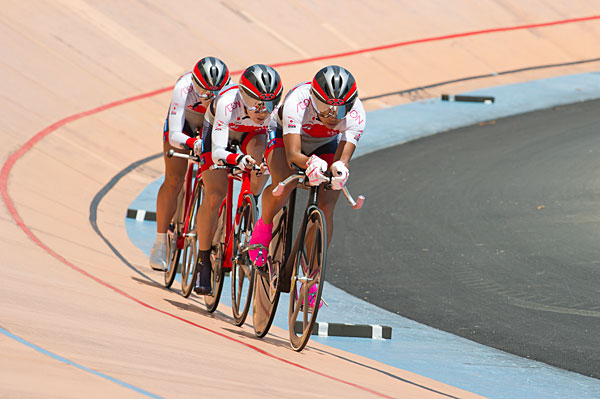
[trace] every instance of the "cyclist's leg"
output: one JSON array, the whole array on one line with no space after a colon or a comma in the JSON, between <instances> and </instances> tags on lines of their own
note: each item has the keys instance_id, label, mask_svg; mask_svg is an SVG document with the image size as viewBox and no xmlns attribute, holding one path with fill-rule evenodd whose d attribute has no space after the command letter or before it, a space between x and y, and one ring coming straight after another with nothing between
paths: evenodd
<instances>
[{"instance_id":1,"label":"cyclist's leg","mask_svg":"<svg viewBox=\"0 0 600 399\"><path fill-rule=\"evenodd\" d=\"M325 215L327 230L327 243L330 244L333 233L333 215L336 204L340 194L340 191L328 190L324 190L321 186L319 194L319 206ZM330 168L332 164L337 157L338 144L337 140L333 140L314 150L310 155L315 154L327 162Z\"/></svg>"},{"instance_id":2,"label":"cyclist's leg","mask_svg":"<svg viewBox=\"0 0 600 399\"><path fill-rule=\"evenodd\" d=\"M163 133L163 157L165 165L165 178L158 192L156 205L157 223L157 233L155 242L150 252L150 266L156 270L166 270L166 264L167 230L176 210L177 196L183 181L187 167L187 160L179 158L168 158L166 155L169 150L173 149L174 151L183 153L186 151L172 147L168 141L168 131ZM169 125L165 125L167 130Z\"/></svg>"},{"instance_id":3,"label":"cyclist's leg","mask_svg":"<svg viewBox=\"0 0 600 399\"><path fill-rule=\"evenodd\" d=\"M262 133L258 133L256 134L249 134L244 136L242 140L241 149L243 153L252 156L259 165L261 163L265 152L266 142L266 135ZM252 172L251 181L251 192L257 197L259 196L268 180L268 176L265 175L256 177L256 172Z\"/></svg>"},{"instance_id":4,"label":"cyclist's leg","mask_svg":"<svg viewBox=\"0 0 600 399\"><path fill-rule=\"evenodd\" d=\"M196 221L196 232L198 241L199 253L199 259L198 270L194 291L199 294L208 294L211 289L210 279L211 275L211 266L210 255L213 238L216 230L220 207L226 194L228 183L227 172L224 170L211 170L209 169L212 164L210 135L204 135L200 165L201 163L202 180L204 188L204 192L202 202L198 210Z\"/></svg>"},{"instance_id":5,"label":"cyclist's leg","mask_svg":"<svg viewBox=\"0 0 600 399\"><path fill-rule=\"evenodd\" d=\"M263 246L263 252L259 249L254 249L249 251L250 258L258 266L262 266L267 255L266 252L272 237L273 218L286 202L293 187L287 187L283 195L277 197L272 194L272 190L282 181L293 173L287 164L283 140L278 140L273 138L267 147L267 161L271 175L272 183L263 191L261 200L262 210L261 218L257 221L249 244L254 245L258 244ZM262 253L262 257L258 256Z\"/></svg>"},{"instance_id":6,"label":"cyclist's leg","mask_svg":"<svg viewBox=\"0 0 600 399\"><path fill-rule=\"evenodd\" d=\"M176 209L176 201L177 195L182 185L185 175L187 169L188 161L185 159L174 157L170 158L166 155L171 149L179 153L187 153L187 151L172 147L167 141L163 145L163 156L165 164L165 177L163 182L158 191L156 207L157 219L157 233L166 233L169 225L172 219Z\"/></svg>"},{"instance_id":7,"label":"cyclist's leg","mask_svg":"<svg viewBox=\"0 0 600 399\"><path fill-rule=\"evenodd\" d=\"M327 242L329 246L333 235L334 224L333 226L333 216L335 207L340 194L340 190L323 190L321 187L319 195L319 207L323 212L325 216L327 229Z\"/></svg>"},{"instance_id":8,"label":"cyclist's leg","mask_svg":"<svg viewBox=\"0 0 600 399\"><path fill-rule=\"evenodd\" d=\"M271 224L275 215L284 205L287 201L294 185L288 186L282 195L277 197L272 194L272 190L282 181L293 174L293 170L288 166L283 140L281 134L281 129L279 126L276 131L271 136L265 152L267 162L271 176L271 185L266 188L263 192L261 201L262 209L262 215L261 217L265 224Z\"/></svg>"}]
</instances>

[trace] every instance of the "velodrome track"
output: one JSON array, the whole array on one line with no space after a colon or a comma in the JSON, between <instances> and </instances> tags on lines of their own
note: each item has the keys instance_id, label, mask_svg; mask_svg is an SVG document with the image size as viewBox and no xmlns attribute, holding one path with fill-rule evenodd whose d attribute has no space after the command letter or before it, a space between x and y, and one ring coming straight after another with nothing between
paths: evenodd
<instances>
[{"instance_id":1,"label":"velodrome track","mask_svg":"<svg viewBox=\"0 0 600 399\"><path fill-rule=\"evenodd\" d=\"M352 188L370 194L368 206L359 215L341 206L336 228L346 233L335 237L330 253L328 280L339 288L388 310L480 343L596 378L600 378L600 348L597 341L600 328L600 275L598 243L599 222L598 213L600 136L598 132L600 101L590 101L492 121L436 135L360 157L353 162ZM380 248L393 248L392 252L381 253Z\"/></svg>"},{"instance_id":2,"label":"velodrome track","mask_svg":"<svg viewBox=\"0 0 600 399\"><path fill-rule=\"evenodd\" d=\"M202 29L196 25L197 19L183 7L167 9L147 3L112 6L65 0L48 5L44 2L6 5L2 12L3 129L1 138L4 161L0 181L5 207L1 212L4 283L0 289L3 304L0 316L2 355L0 382L5 396L99 396L183 396L192 393L228 396L262 397L307 394L312 396L385 397L471 397L475 395L402 370L315 344L300 355L288 350L283 330L262 341L252 338L251 328L235 329L224 316L208 317L195 303L146 283L121 264L89 225L89 207L94 195L114 174L132 162L155 153L160 141L160 127L168 99L167 87L196 60L198 52L210 52L225 59L234 71L254 62L282 63L280 70L288 86L309 76L330 58L301 63L292 61L347 51L336 61L354 71L364 97L445 80L511 68L592 59L599 28L592 4L572 2L527 12L516 2L481 3L475 10L466 6L468 2L454 4L450 14L437 3L423 3L417 11L392 2L365 8L361 2L340 9L340 20L322 20L311 6L278 6L281 15L296 15L292 25L283 17L266 25L246 2L210 3L203 12L224 16L219 20L202 19ZM98 210L97 223L133 265L145 265L147 260L129 241L124 230L123 209L140 190L162 172L161 162L153 162L129 175L108 194ZM456 84L450 88L460 90L532 78L527 73ZM199 45L196 38L207 31L221 32L225 26L233 36L264 45L250 51L246 44L211 36ZM372 43L397 43L406 37L440 39L364 52L354 50L373 48ZM593 66L587 64L537 71L537 77L591 70ZM408 101L401 97L371 102L369 109ZM449 33L482 31L478 35L449 38ZM483 31L508 25L519 29L491 32ZM347 23L360 27L347 34ZM517 53L511 43L519 43L523 51ZM435 63L441 59L448 60L442 69Z\"/></svg>"}]
</instances>

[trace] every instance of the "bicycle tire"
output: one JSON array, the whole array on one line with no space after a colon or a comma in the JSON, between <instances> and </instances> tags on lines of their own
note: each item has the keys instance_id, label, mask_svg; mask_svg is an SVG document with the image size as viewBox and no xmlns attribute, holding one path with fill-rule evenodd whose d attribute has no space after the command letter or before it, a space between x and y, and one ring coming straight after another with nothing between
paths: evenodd
<instances>
[{"instance_id":1,"label":"bicycle tire","mask_svg":"<svg viewBox=\"0 0 600 399\"><path fill-rule=\"evenodd\" d=\"M274 319L281 292L280 275L285 259L285 255L287 228L287 205L275 215L274 221L275 228L269 249L269 255L265 269L256 269L255 276L253 306L253 328L257 337L262 338L268 333Z\"/></svg>"},{"instance_id":2,"label":"bicycle tire","mask_svg":"<svg viewBox=\"0 0 600 399\"><path fill-rule=\"evenodd\" d=\"M212 313L217 309L222 292L224 277L223 263L226 250L225 246L226 232L226 202L224 200L220 208L217 226L213 240L210 257L211 259L211 293L204 296L205 304L208 312Z\"/></svg>"},{"instance_id":3,"label":"bicycle tire","mask_svg":"<svg viewBox=\"0 0 600 399\"><path fill-rule=\"evenodd\" d=\"M311 206L307 211L307 216L303 222L307 224L299 231L304 232L303 244L298 246L296 252L292 254L294 258L288 315L290 344L294 350L299 352L307 345L315 325L320 305L324 281L324 277L327 247L327 235L325 218L323 213L317 206ZM309 290L316 285L316 292L314 292L314 307L309 306ZM301 326L300 334L296 333L296 325L298 321Z\"/></svg>"},{"instance_id":4,"label":"bicycle tire","mask_svg":"<svg viewBox=\"0 0 600 399\"><path fill-rule=\"evenodd\" d=\"M194 284L194 278L196 271L199 247L198 244L196 228L196 217L202 198L202 184L197 184L195 188L193 196L191 200L191 207L188 217L184 222L184 226L187 226L187 233L183 240L184 240L181 261L181 290L184 297L189 297L192 291Z\"/></svg>"},{"instance_id":5,"label":"bicycle tire","mask_svg":"<svg viewBox=\"0 0 600 399\"><path fill-rule=\"evenodd\" d=\"M233 241L231 280L232 310L234 321L237 326L242 326L247 317L252 301L254 278L255 271L249 256L247 249L255 223L258 217L255 198L249 194L245 194L242 199L242 204L238 208L236 212L239 217L239 222L234 226Z\"/></svg>"},{"instance_id":6,"label":"bicycle tire","mask_svg":"<svg viewBox=\"0 0 600 399\"><path fill-rule=\"evenodd\" d=\"M174 282L179 266L182 249L178 245L183 229L183 220L182 222L184 208L185 194L183 188L179 193L177 199L177 208L171 224L167 232L167 263L164 275L164 284L166 288L170 288Z\"/></svg>"}]
</instances>

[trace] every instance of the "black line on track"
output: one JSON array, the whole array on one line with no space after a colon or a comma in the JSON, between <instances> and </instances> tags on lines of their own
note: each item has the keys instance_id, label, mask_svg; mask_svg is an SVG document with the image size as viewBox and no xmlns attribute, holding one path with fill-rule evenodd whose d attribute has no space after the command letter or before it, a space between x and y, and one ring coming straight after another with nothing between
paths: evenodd
<instances>
[{"instance_id":1,"label":"black line on track","mask_svg":"<svg viewBox=\"0 0 600 399\"><path fill-rule=\"evenodd\" d=\"M378 372L392 378L403 382L423 389L446 397L454 399L460 399L460 397L453 396L417 383L395 375L389 372L362 363L348 358L341 355L336 354L320 349L315 348L311 348L311 349L340 359L353 364Z\"/></svg>"},{"instance_id":2,"label":"black line on track","mask_svg":"<svg viewBox=\"0 0 600 399\"><path fill-rule=\"evenodd\" d=\"M90 213L89 220L91 225L94 230L107 245L116 256L130 269L145 279L157 284L159 283L139 270L128 261L104 235L100 230L97 223L97 214L99 204L109 191L125 176L136 168L148 162L160 157L164 154L161 152L134 162L116 174L95 196L90 204Z\"/></svg>"},{"instance_id":3,"label":"black line on track","mask_svg":"<svg viewBox=\"0 0 600 399\"><path fill-rule=\"evenodd\" d=\"M128 261L101 232L97 224L97 212L99 204L106 194L124 177L136 168L163 155L163 153L158 153L134 162L116 174L94 197L90 205L90 215L89 219L93 229L102 239L117 257L130 269L145 279L161 286L158 282L140 271ZM327 353L333 356L349 362L381 373L392 378L437 394L453 399L460 399L460 398L435 390L395 375L389 372L351 360L342 356L314 348L311 348L320 352Z\"/></svg>"},{"instance_id":4,"label":"black line on track","mask_svg":"<svg viewBox=\"0 0 600 399\"><path fill-rule=\"evenodd\" d=\"M366 101L374 99L397 95L409 94L455 83L486 78L512 74L534 70L551 68L575 65L587 63L591 63L600 61L600 58L592 58L594 59L589 59L563 63L559 63L536 66L522 68L487 74L479 75L451 80L446 81L399 91L361 98L361 101Z\"/></svg>"}]
</instances>

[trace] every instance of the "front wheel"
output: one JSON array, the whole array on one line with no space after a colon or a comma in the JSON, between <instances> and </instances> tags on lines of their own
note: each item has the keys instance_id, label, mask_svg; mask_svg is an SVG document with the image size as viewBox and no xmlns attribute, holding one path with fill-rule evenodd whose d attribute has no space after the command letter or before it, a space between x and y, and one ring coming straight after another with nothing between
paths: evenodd
<instances>
[{"instance_id":1,"label":"front wheel","mask_svg":"<svg viewBox=\"0 0 600 399\"><path fill-rule=\"evenodd\" d=\"M285 260L287 227L287 207L285 207L277 213L274 219L274 229L266 264L261 268L257 268L255 275L254 297L253 308L253 325L256 337L263 338L268 332L272 324L276 311L281 291L280 274Z\"/></svg>"},{"instance_id":2,"label":"front wheel","mask_svg":"<svg viewBox=\"0 0 600 399\"><path fill-rule=\"evenodd\" d=\"M256 202L253 196L249 194L245 194L242 200L242 204L238 204L238 208L236 214L236 221L234 229L232 259L231 281L232 305L232 310L235 324L240 327L244 322L249 311L252 297L254 278L254 269L248 253L248 247L254 226L257 219L257 213Z\"/></svg>"},{"instance_id":3,"label":"front wheel","mask_svg":"<svg viewBox=\"0 0 600 399\"><path fill-rule=\"evenodd\" d=\"M170 288L174 281L180 265L180 260L182 252L183 242L182 232L183 230L183 220L182 222L185 204L185 192L182 188L178 194L176 211L167 233L167 267L164 276L164 283L166 288Z\"/></svg>"},{"instance_id":4,"label":"front wheel","mask_svg":"<svg viewBox=\"0 0 600 399\"><path fill-rule=\"evenodd\" d=\"M327 245L327 234L324 214L318 207L310 207L303 236L298 238L301 240L296 253L291 255L295 258L292 274L291 288L289 302L289 333L291 346L295 351L300 351L305 347L309 340L313 330L321 303L321 298L324 280Z\"/></svg>"},{"instance_id":5,"label":"front wheel","mask_svg":"<svg viewBox=\"0 0 600 399\"><path fill-rule=\"evenodd\" d=\"M226 246L225 242L226 238L226 213L227 208L224 200L220 208L216 231L212 243L210 256L212 269L211 270L211 293L204 296L205 304L207 308L208 312L212 313L217 309L222 291L224 276L223 264L226 256Z\"/></svg>"},{"instance_id":6,"label":"front wheel","mask_svg":"<svg viewBox=\"0 0 600 399\"><path fill-rule=\"evenodd\" d=\"M194 280L198 259L198 253L199 247L196 233L196 215L201 204L202 190L202 185L198 183L195 187L193 196L190 201L190 208L187 216L184 221L183 242L183 253L181 258L182 264L181 282L182 294L186 298L190 296L194 285Z\"/></svg>"}]
</instances>

